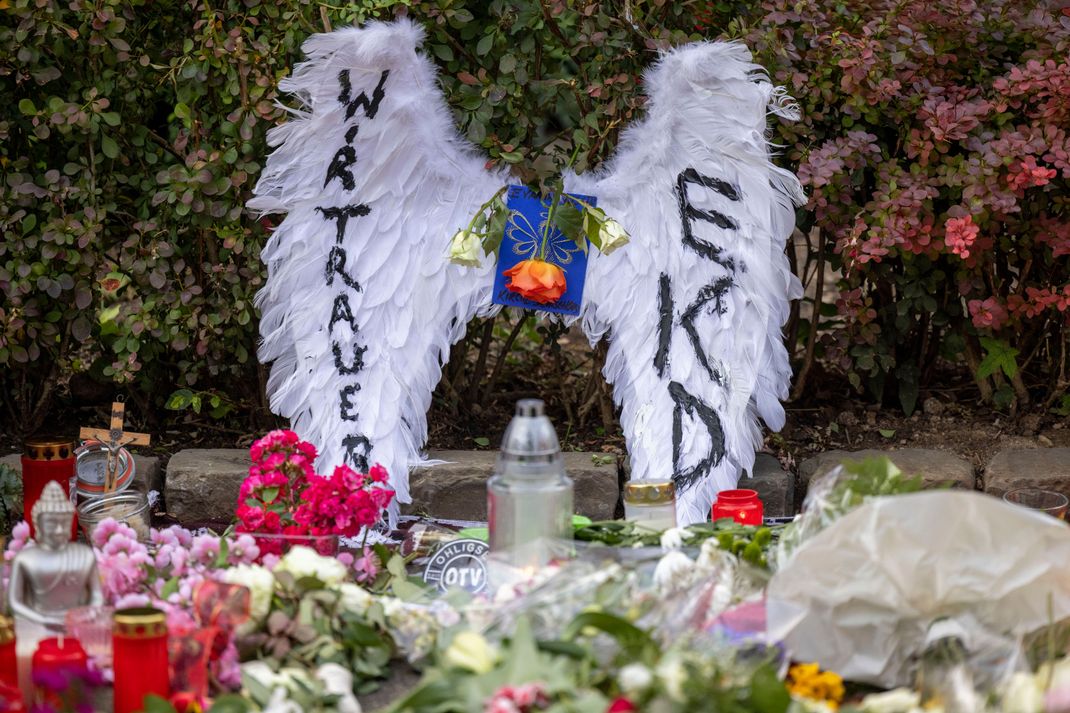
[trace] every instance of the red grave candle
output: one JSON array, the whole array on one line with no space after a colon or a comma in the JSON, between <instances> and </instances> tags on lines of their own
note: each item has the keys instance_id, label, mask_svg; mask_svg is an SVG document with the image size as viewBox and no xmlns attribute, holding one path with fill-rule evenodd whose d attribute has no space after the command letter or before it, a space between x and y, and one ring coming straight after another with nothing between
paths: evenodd
<instances>
[{"instance_id":1,"label":"red grave candle","mask_svg":"<svg viewBox=\"0 0 1070 713\"><path fill-rule=\"evenodd\" d=\"M714 521L725 518L730 518L743 525L762 525L764 509L756 491L747 489L735 489L718 492L717 499L712 508L712 517Z\"/></svg>"},{"instance_id":2,"label":"red grave candle","mask_svg":"<svg viewBox=\"0 0 1070 713\"><path fill-rule=\"evenodd\" d=\"M24 519L31 527L31 537L35 537L32 515L32 510L46 484L53 480L57 481L69 498L70 492L70 482L75 473L76 462L73 443L62 438L44 437L35 437L24 442L24 452L21 458L22 468ZM72 540L77 536L77 516L72 525Z\"/></svg>"},{"instance_id":3,"label":"red grave candle","mask_svg":"<svg viewBox=\"0 0 1070 713\"><path fill-rule=\"evenodd\" d=\"M61 704L60 693L66 689L62 682L69 681L71 676L85 671L88 667L88 656L77 639L70 637L47 638L40 641L32 657L32 672L35 682L36 697L38 702L58 708ZM38 685L39 679L42 685Z\"/></svg>"},{"instance_id":4,"label":"red grave candle","mask_svg":"<svg viewBox=\"0 0 1070 713\"><path fill-rule=\"evenodd\" d=\"M13 618L0 615L0 684L4 684L18 689L19 683L18 678L15 631Z\"/></svg>"},{"instance_id":5,"label":"red grave candle","mask_svg":"<svg viewBox=\"0 0 1070 713\"><path fill-rule=\"evenodd\" d=\"M149 607L123 609L115 612L113 626L114 713L132 713L143 709L144 698L151 693L166 699L170 696L170 684L168 662L168 635L165 616L162 611Z\"/></svg>"}]
</instances>

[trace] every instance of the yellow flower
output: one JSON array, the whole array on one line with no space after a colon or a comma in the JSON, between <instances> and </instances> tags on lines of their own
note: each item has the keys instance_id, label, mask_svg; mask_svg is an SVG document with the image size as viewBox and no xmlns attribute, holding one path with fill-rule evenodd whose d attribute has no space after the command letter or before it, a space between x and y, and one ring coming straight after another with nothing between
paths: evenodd
<instances>
[{"instance_id":1,"label":"yellow flower","mask_svg":"<svg viewBox=\"0 0 1070 713\"><path fill-rule=\"evenodd\" d=\"M836 710L843 699L845 691L842 678L837 674L827 671L821 672L818 664L813 663L795 664L789 669L786 681L787 688L792 695L801 698L823 702L832 710Z\"/></svg>"},{"instance_id":2,"label":"yellow flower","mask_svg":"<svg viewBox=\"0 0 1070 713\"><path fill-rule=\"evenodd\" d=\"M478 674L486 673L492 670L497 661L497 653L484 637L473 631L466 630L458 633L453 639L444 654L444 658L449 665L456 668L466 669Z\"/></svg>"},{"instance_id":3,"label":"yellow flower","mask_svg":"<svg viewBox=\"0 0 1070 713\"><path fill-rule=\"evenodd\" d=\"M599 232L599 236L601 244L601 251L604 255L608 255L620 247L624 246L630 241L630 237L623 227L613 219L608 219L602 223Z\"/></svg>"}]
</instances>

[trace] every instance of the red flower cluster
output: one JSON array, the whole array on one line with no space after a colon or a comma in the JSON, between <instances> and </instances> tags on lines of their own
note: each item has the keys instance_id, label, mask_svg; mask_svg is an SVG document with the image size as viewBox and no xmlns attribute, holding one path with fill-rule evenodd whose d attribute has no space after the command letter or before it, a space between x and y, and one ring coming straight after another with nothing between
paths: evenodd
<instances>
[{"instance_id":1,"label":"red flower cluster","mask_svg":"<svg viewBox=\"0 0 1070 713\"><path fill-rule=\"evenodd\" d=\"M486 702L483 713L528 713L548 707L550 701L543 684L535 682L516 686L502 686Z\"/></svg>"},{"instance_id":2,"label":"red flower cluster","mask_svg":"<svg viewBox=\"0 0 1070 713\"><path fill-rule=\"evenodd\" d=\"M239 532L267 535L312 536L332 535L355 536L362 528L373 526L394 497L394 491L384 486L387 480L386 470L377 464L366 474L359 474L346 465L336 467L331 476L316 475L313 466L317 453L315 447L288 430L275 430L254 443L250 450L253 463L240 489L236 514ZM257 542L263 554L280 554L282 549L281 543L265 539Z\"/></svg>"},{"instance_id":3,"label":"red flower cluster","mask_svg":"<svg viewBox=\"0 0 1070 713\"><path fill-rule=\"evenodd\" d=\"M311 535L337 534L347 536L355 536L364 528L373 526L395 495L393 490L379 486L387 481L386 470L378 465L372 467L367 475L357 473L347 465L335 467L332 476L311 475L309 485L301 495L301 503L294 512L293 519Z\"/></svg>"}]
</instances>

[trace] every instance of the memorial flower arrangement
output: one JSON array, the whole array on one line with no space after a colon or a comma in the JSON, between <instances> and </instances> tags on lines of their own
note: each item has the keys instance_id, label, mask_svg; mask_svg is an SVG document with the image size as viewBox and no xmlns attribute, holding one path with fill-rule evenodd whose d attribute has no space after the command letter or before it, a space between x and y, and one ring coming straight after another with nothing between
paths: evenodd
<instances>
[{"instance_id":1,"label":"memorial flower arrangement","mask_svg":"<svg viewBox=\"0 0 1070 713\"><path fill-rule=\"evenodd\" d=\"M240 488L237 509L238 531L260 535L283 535L295 537L334 535L351 537L376 524L394 496L394 491L386 486L387 472L376 464L365 474L358 473L346 465L337 466L329 476L317 474L313 468L317 453L313 445L300 439L292 430L275 430L252 444L250 454L253 462ZM263 554L281 555L283 542L261 537L258 541Z\"/></svg>"}]
</instances>

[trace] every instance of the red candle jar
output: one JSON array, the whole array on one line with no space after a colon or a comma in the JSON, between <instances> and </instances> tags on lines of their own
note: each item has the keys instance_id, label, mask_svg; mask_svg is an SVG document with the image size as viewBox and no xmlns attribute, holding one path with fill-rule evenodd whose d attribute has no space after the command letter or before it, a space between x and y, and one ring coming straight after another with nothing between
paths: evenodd
<instances>
[{"instance_id":1,"label":"red candle jar","mask_svg":"<svg viewBox=\"0 0 1070 713\"><path fill-rule=\"evenodd\" d=\"M24 452L21 458L22 468L24 519L31 527L31 537L35 537L32 510L47 482L55 480L60 484L66 494L70 497L70 483L75 473L76 460L74 453L74 446L71 441L53 437L35 437L24 442ZM77 516L72 524L72 540L77 536Z\"/></svg>"},{"instance_id":2,"label":"red candle jar","mask_svg":"<svg viewBox=\"0 0 1070 713\"><path fill-rule=\"evenodd\" d=\"M18 689L19 683L18 678L15 631L13 618L0 615L0 684L4 684Z\"/></svg>"},{"instance_id":3,"label":"red candle jar","mask_svg":"<svg viewBox=\"0 0 1070 713\"><path fill-rule=\"evenodd\" d=\"M123 609L115 612L113 626L114 708L114 713L132 713L143 710L143 702L147 695L154 694L166 699L170 696L170 682L168 666L168 635L165 616L162 611L149 607Z\"/></svg>"},{"instance_id":4,"label":"red candle jar","mask_svg":"<svg viewBox=\"0 0 1070 713\"><path fill-rule=\"evenodd\" d=\"M88 670L88 656L77 639L70 637L62 638L47 638L40 641L32 657L32 673L37 702L58 708L62 703L60 695L66 691L73 677Z\"/></svg>"},{"instance_id":5,"label":"red candle jar","mask_svg":"<svg viewBox=\"0 0 1070 713\"><path fill-rule=\"evenodd\" d=\"M712 517L714 521L725 518L730 518L741 524L759 526L763 524L764 507L756 491L748 489L735 489L718 492L717 499L712 508Z\"/></svg>"}]
</instances>

